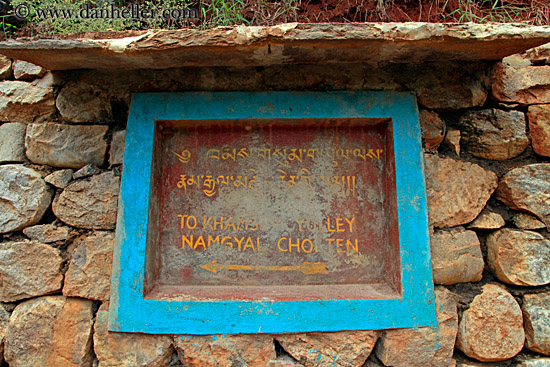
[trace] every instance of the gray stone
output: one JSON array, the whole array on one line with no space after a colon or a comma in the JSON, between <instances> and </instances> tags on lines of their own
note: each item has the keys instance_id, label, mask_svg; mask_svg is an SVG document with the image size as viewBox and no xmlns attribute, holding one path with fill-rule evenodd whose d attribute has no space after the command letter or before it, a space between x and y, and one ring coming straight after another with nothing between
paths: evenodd
<instances>
[{"instance_id":1,"label":"gray stone","mask_svg":"<svg viewBox=\"0 0 550 367\"><path fill-rule=\"evenodd\" d=\"M496 66L492 79L492 94L498 101L513 103L518 103L523 105L536 104L541 104L550 102L550 90L547 85L550 85L550 66L522 66L516 68L507 64L501 63Z\"/></svg>"},{"instance_id":2,"label":"gray stone","mask_svg":"<svg viewBox=\"0 0 550 367\"><path fill-rule=\"evenodd\" d=\"M506 173L501 179L496 193L496 197L512 209L526 211L536 216L544 222L548 229L550 229L550 164L546 163L540 163L538 164L533 164L513 169Z\"/></svg>"},{"instance_id":3,"label":"gray stone","mask_svg":"<svg viewBox=\"0 0 550 367\"><path fill-rule=\"evenodd\" d=\"M116 221L120 179L111 172L105 172L99 175L93 176L89 179L76 181L67 186L63 192L55 198L52 206L54 214L62 221L72 226L90 229L114 229Z\"/></svg>"},{"instance_id":4,"label":"gray stone","mask_svg":"<svg viewBox=\"0 0 550 367\"><path fill-rule=\"evenodd\" d=\"M103 301L109 300L112 262L114 241L114 235L109 232L96 232L89 236L84 236L75 240L75 249L66 274L63 290L64 296L77 297Z\"/></svg>"},{"instance_id":5,"label":"gray stone","mask_svg":"<svg viewBox=\"0 0 550 367\"><path fill-rule=\"evenodd\" d=\"M28 158L35 163L49 165L55 167L77 168L78 169L88 164L92 164L100 166L104 163L107 145L104 139L108 126L91 125L79 126L56 124L30 124L27 129L25 142Z\"/></svg>"},{"instance_id":6,"label":"gray stone","mask_svg":"<svg viewBox=\"0 0 550 367\"><path fill-rule=\"evenodd\" d=\"M524 317L524 327L526 335L526 347L533 351L547 355L550 355L550 293L533 294L526 294L523 299L522 309Z\"/></svg>"},{"instance_id":7,"label":"gray stone","mask_svg":"<svg viewBox=\"0 0 550 367\"><path fill-rule=\"evenodd\" d=\"M92 341L93 311L94 307L92 301L68 298L61 296L46 296L23 302L16 307L9 321L6 337L5 358L9 365L15 367L27 366L60 367L91 367L93 362Z\"/></svg>"},{"instance_id":8,"label":"gray stone","mask_svg":"<svg viewBox=\"0 0 550 367\"><path fill-rule=\"evenodd\" d=\"M0 163L15 162L24 162L28 159L25 154L25 147L24 143L26 130L26 125L19 123L5 123L0 126Z\"/></svg>"},{"instance_id":9,"label":"gray stone","mask_svg":"<svg viewBox=\"0 0 550 367\"><path fill-rule=\"evenodd\" d=\"M93 338L94 350L99 361L98 367L124 366L141 367L165 367L169 364L172 354L172 337L161 335L153 335L134 333L117 333L108 331L108 320L109 318L108 303L103 303L97 312Z\"/></svg>"},{"instance_id":10,"label":"gray stone","mask_svg":"<svg viewBox=\"0 0 550 367\"><path fill-rule=\"evenodd\" d=\"M447 146L458 156L460 156L460 149L461 151L460 145L461 135L460 130L450 130L446 133L444 141Z\"/></svg>"},{"instance_id":11,"label":"gray stone","mask_svg":"<svg viewBox=\"0 0 550 367\"><path fill-rule=\"evenodd\" d=\"M537 359L532 359L524 360L515 365L517 366L515 367L550 367L550 358L535 358Z\"/></svg>"},{"instance_id":12,"label":"gray stone","mask_svg":"<svg viewBox=\"0 0 550 367\"><path fill-rule=\"evenodd\" d=\"M286 334L277 335L276 339L286 351L303 365L307 367L320 366L362 366L372 351L380 335L380 331L341 331L343 332Z\"/></svg>"},{"instance_id":13,"label":"gray stone","mask_svg":"<svg viewBox=\"0 0 550 367\"><path fill-rule=\"evenodd\" d=\"M483 256L481 250L479 241L475 232L465 230L461 227L445 230L440 230L435 232L431 237L430 244L432 257L433 279L435 284L444 284L448 285L467 282L476 282L481 280L484 266Z\"/></svg>"},{"instance_id":14,"label":"gray stone","mask_svg":"<svg viewBox=\"0 0 550 367\"><path fill-rule=\"evenodd\" d=\"M0 78L1 80L10 78L12 74L12 60L4 55L0 55Z\"/></svg>"},{"instance_id":15,"label":"gray stone","mask_svg":"<svg viewBox=\"0 0 550 367\"><path fill-rule=\"evenodd\" d=\"M533 149L536 153L542 156L550 157L550 105L535 105L529 107L527 115L529 123L529 134L531 138Z\"/></svg>"},{"instance_id":16,"label":"gray stone","mask_svg":"<svg viewBox=\"0 0 550 367\"><path fill-rule=\"evenodd\" d=\"M46 73L46 70L40 66L24 61L19 60L15 60L12 65L14 77L18 80L31 81L35 79L40 78Z\"/></svg>"},{"instance_id":17,"label":"gray stone","mask_svg":"<svg viewBox=\"0 0 550 367\"><path fill-rule=\"evenodd\" d=\"M523 328L523 319L520 307L513 296L499 286L488 284L482 287L482 293L474 297L469 309L465 310L459 323L456 345L460 350L470 357L483 362L489 362L502 361L514 357L523 347L525 336Z\"/></svg>"},{"instance_id":18,"label":"gray stone","mask_svg":"<svg viewBox=\"0 0 550 367\"><path fill-rule=\"evenodd\" d=\"M539 220L534 216L526 213L516 213L513 217L513 221L516 227L523 229L533 230L534 229L541 229L546 227L544 223Z\"/></svg>"},{"instance_id":19,"label":"gray stone","mask_svg":"<svg viewBox=\"0 0 550 367\"><path fill-rule=\"evenodd\" d=\"M420 113L420 124L422 129L422 133L424 145L424 149L431 151L436 151L440 144L442 143L445 136L446 129L446 125L444 121L440 118L438 114L432 111L422 110Z\"/></svg>"},{"instance_id":20,"label":"gray stone","mask_svg":"<svg viewBox=\"0 0 550 367\"><path fill-rule=\"evenodd\" d=\"M497 213L484 210L472 223L468 225L468 228L477 229L497 229L502 227L505 225L505 221L501 215Z\"/></svg>"},{"instance_id":21,"label":"gray stone","mask_svg":"<svg viewBox=\"0 0 550 367\"><path fill-rule=\"evenodd\" d=\"M470 111L463 115L460 120L462 131L462 141L468 152L477 157L495 160L504 160L516 157L523 152L529 144L529 140L526 134L526 125L525 116L522 112L516 111L505 111L494 109L486 109L488 110Z\"/></svg>"},{"instance_id":22,"label":"gray stone","mask_svg":"<svg viewBox=\"0 0 550 367\"><path fill-rule=\"evenodd\" d=\"M23 233L32 240L43 243L51 243L61 241L66 241L69 237L69 228L65 226L56 226L52 224L44 224L42 225L37 225L29 227L23 229Z\"/></svg>"},{"instance_id":23,"label":"gray stone","mask_svg":"<svg viewBox=\"0 0 550 367\"><path fill-rule=\"evenodd\" d=\"M494 232L489 235L486 240L488 265L495 275L502 281L511 284L525 286L538 286L550 283L550 242L537 232L505 228Z\"/></svg>"},{"instance_id":24,"label":"gray stone","mask_svg":"<svg viewBox=\"0 0 550 367\"><path fill-rule=\"evenodd\" d=\"M63 170L58 170L45 177L44 180L48 183L58 188L64 189L70 182L72 180L72 176L74 171L71 169L61 169Z\"/></svg>"},{"instance_id":25,"label":"gray stone","mask_svg":"<svg viewBox=\"0 0 550 367\"><path fill-rule=\"evenodd\" d=\"M59 251L51 246L35 242L5 242L0 244L0 277L1 281L0 288L0 302L13 302L28 298L54 293L61 290L63 279L61 271L64 262Z\"/></svg>"},{"instance_id":26,"label":"gray stone","mask_svg":"<svg viewBox=\"0 0 550 367\"><path fill-rule=\"evenodd\" d=\"M8 323L10 315L6 309L1 305L0 306L0 360L3 360L4 356L4 348L5 336Z\"/></svg>"},{"instance_id":27,"label":"gray stone","mask_svg":"<svg viewBox=\"0 0 550 367\"><path fill-rule=\"evenodd\" d=\"M478 165L445 157L439 157L435 155L425 155L426 167L426 181L428 197L429 217L429 222L438 228L452 227L468 223L475 219L484 207L497 185L497 176L492 172L484 169Z\"/></svg>"},{"instance_id":28,"label":"gray stone","mask_svg":"<svg viewBox=\"0 0 550 367\"><path fill-rule=\"evenodd\" d=\"M56 102L56 106L64 120L73 123L99 123L112 120L113 114L111 103L111 96L109 91L96 83L84 84L77 81L71 81L62 88L57 97Z\"/></svg>"},{"instance_id":29,"label":"gray stone","mask_svg":"<svg viewBox=\"0 0 550 367\"><path fill-rule=\"evenodd\" d=\"M451 365L458 324L457 303L452 293L442 287L436 287L435 291L436 301L436 310L438 326L438 330L428 327L413 329L397 329L384 331L381 338L377 344L375 350L376 355L385 366L402 367L442 367Z\"/></svg>"},{"instance_id":30,"label":"gray stone","mask_svg":"<svg viewBox=\"0 0 550 367\"><path fill-rule=\"evenodd\" d=\"M4 165L0 167L0 233L3 233L20 230L25 227L37 223L42 217L50 205L52 196L52 192L46 183L38 172L32 169L19 165Z\"/></svg>"},{"instance_id":31,"label":"gray stone","mask_svg":"<svg viewBox=\"0 0 550 367\"><path fill-rule=\"evenodd\" d=\"M110 155L109 162L111 166L116 165L122 164L123 160L125 147L126 131L118 131L113 134L110 151Z\"/></svg>"},{"instance_id":32,"label":"gray stone","mask_svg":"<svg viewBox=\"0 0 550 367\"><path fill-rule=\"evenodd\" d=\"M72 175L72 178L76 180L77 179L89 177L95 174L100 172L100 169L96 166L92 164L87 164L87 165L83 167L77 171Z\"/></svg>"},{"instance_id":33,"label":"gray stone","mask_svg":"<svg viewBox=\"0 0 550 367\"><path fill-rule=\"evenodd\" d=\"M50 118L56 111L55 106L55 102L52 88L43 88L39 86L35 86L29 83L21 81L2 81L0 84L0 121L20 122L25 123L41 122Z\"/></svg>"}]
</instances>

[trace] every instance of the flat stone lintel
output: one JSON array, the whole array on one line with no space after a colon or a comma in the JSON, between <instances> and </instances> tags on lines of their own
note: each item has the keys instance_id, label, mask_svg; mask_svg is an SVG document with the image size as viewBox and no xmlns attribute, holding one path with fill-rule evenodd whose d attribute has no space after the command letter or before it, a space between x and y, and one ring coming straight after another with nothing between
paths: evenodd
<instances>
[{"instance_id":1,"label":"flat stone lintel","mask_svg":"<svg viewBox=\"0 0 550 367\"><path fill-rule=\"evenodd\" d=\"M52 70L82 69L158 69L193 66L256 66L297 63L417 63L440 60L496 60L550 42L550 27L545 27L511 24L472 24L395 23L312 24L289 23L270 27L248 26L222 27L206 30L187 29L175 30L158 30L84 34L77 38L26 40L0 42L0 53L16 59L28 61Z\"/></svg>"}]
</instances>

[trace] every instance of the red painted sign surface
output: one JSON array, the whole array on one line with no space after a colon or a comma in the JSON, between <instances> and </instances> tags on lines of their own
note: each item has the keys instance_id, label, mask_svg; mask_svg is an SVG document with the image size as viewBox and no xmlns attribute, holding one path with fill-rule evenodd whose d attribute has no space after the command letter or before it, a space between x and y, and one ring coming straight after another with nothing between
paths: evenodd
<instances>
[{"instance_id":1,"label":"red painted sign surface","mask_svg":"<svg viewBox=\"0 0 550 367\"><path fill-rule=\"evenodd\" d=\"M300 292L317 287L314 298L326 291L325 298L354 298L349 293L340 295L336 286L357 285L395 289L399 283L399 257L395 192L395 180L391 126L387 121L357 120L307 121L283 124L277 121L236 123L226 127L223 122L197 124L181 123L160 123L157 129L154 164L155 182L152 193L157 199L156 214L155 250L151 251L149 270L155 274L149 288L163 288L173 296L183 289L196 289L192 294L201 294L200 289L210 289L210 293L234 293L240 288L252 291L298 287L288 298L296 298Z\"/></svg>"}]
</instances>

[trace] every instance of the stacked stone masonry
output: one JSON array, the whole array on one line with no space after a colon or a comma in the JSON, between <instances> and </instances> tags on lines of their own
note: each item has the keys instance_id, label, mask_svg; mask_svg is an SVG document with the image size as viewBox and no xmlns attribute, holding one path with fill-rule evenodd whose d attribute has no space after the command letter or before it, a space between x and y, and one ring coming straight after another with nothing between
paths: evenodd
<instances>
[{"instance_id":1,"label":"stacked stone masonry","mask_svg":"<svg viewBox=\"0 0 550 367\"><path fill-rule=\"evenodd\" d=\"M0 57L0 258L0 356L8 366L154 366L344 366L348 367L371 366L550 366L550 62L550 48L512 56L500 62L443 62L413 65L391 64L377 68L363 64L244 67L214 67L118 72L96 71L50 72L29 63ZM126 121L131 92L190 91L304 90L381 90L414 91L418 97L424 144L432 258L438 329L429 328L323 333L205 336L125 334L108 332L109 289Z\"/></svg>"}]
</instances>

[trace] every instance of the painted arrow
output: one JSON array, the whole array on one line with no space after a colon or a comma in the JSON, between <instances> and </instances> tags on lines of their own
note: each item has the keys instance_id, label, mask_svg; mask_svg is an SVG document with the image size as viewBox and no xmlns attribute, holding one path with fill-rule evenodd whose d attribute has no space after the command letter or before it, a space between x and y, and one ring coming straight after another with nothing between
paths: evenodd
<instances>
[{"instance_id":1,"label":"painted arrow","mask_svg":"<svg viewBox=\"0 0 550 367\"><path fill-rule=\"evenodd\" d=\"M215 274L220 270L254 270L277 271L297 271L301 272L306 275L317 274L328 274L325 263L317 262L314 263L310 262L304 262L303 264L295 266L259 266L241 265L219 264L215 260L200 267Z\"/></svg>"}]
</instances>

